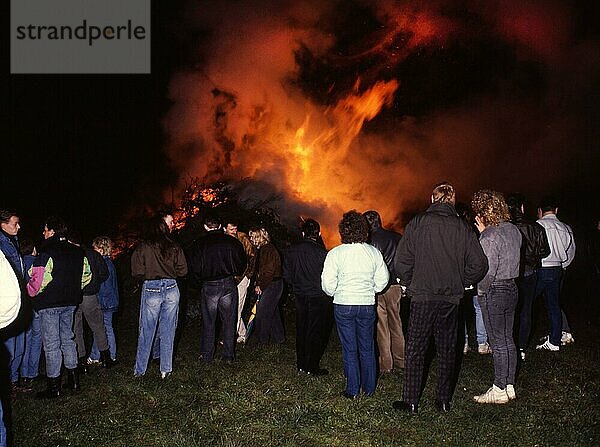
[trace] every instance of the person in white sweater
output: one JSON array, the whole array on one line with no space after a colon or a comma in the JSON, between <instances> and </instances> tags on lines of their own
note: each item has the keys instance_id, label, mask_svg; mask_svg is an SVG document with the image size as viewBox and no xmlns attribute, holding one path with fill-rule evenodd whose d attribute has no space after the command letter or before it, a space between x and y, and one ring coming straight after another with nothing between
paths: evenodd
<instances>
[{"instance_id":1,"label":"person in white sweater","mask_svg":"<svg viewBox=\"0 0 600 447\"><path fill-rule=\"evenodd\" d=\"M351 399L357 398L361 389L365 395L370 396L374 393L376 386L376 363L374 343L374 326L376 317L375 294L381 291L388 285L389 273L381 252L367 242L369 229L366 217L353 210L344 214L339 224L339 228L342 244L332 249L326 257L321 278L322 289L328 295L333 296L334 314L338 332L341 341L346 384L341 396Z\"/></svg>"}]
</instances>

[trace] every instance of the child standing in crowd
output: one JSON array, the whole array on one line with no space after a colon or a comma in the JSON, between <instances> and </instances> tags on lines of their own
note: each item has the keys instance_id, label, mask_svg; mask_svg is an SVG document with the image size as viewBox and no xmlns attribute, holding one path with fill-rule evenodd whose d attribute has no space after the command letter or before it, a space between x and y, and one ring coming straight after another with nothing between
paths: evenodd
<instances>
[{"instance_id":1,"label":"child standing in crowd","mask_svg":"<svg viewBox=\"0 0 600 447\"><path fill-rule=\"evenodd\" d=\"M111 239L105 236L101 236L94 239L92 244L93 248L102 256L107 266L109 276L100 286L98 294L98 302L103 314L103 319L105 327L111 360L116 362L117 350L116 340L113 325L113 315L118 310L119 302L119 293L116 270L111 258L113 246ZM101 365L100 352L98 348L96 340L94 339L90 355L86 362L91 365Z\"/></svg>"}]
</instances>

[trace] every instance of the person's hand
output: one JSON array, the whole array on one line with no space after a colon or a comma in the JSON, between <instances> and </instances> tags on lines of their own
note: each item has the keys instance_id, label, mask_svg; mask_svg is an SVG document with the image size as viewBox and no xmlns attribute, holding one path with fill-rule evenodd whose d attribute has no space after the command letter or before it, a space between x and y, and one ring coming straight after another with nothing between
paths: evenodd
<instances>
[{"instance_id":1,"label":"person's hand","mask_svg":"<svg viewBox=\"0 0 600 447\"><path fill-rule=\"evenodd\" d=\"M258 286L255 287L255 292L257 295L261 295L262 293L262 291L260 287Z\"/></svg>"},{"instance_id":2,"label":"person's hand","mask_svg":"<svg viewBox=\"0 0 600 447\"><path fill-rule=\"evenodd\" d=\"M479 215L476 215L475 218L475 223L476 227L480 233L484 231L486 227Z\"/></svg>"}]
</instances>

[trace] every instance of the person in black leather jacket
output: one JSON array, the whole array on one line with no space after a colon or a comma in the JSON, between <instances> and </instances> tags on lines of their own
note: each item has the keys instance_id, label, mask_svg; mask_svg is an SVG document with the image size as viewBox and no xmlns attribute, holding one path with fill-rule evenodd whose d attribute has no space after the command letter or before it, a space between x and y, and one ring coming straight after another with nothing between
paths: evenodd
<instances>
[{"instance_id":1,"label":"person in black leather jacket","mask_svg":"<svg viewBox=\"0 0 600 447\"><path fill-rule=\"evenodd\" d=\"M213 217L207 217L204 227L208 233L193 245L189 259L189 268L197 280L201 282L201 295L202 327L201 353L202 361L207 363L212 362L215 348L215 334L216 318L219 313L223 326L223 347L222 358L227 363L234 361L237 319L238 293L235 277L243 274L247 264L247 260L243 245L237 238L224 233L218 220Z\"/></svg>"},{"instance_id":2,"label":"person in black leather jacket","mask_svg":"<svg viewBox=\"0 0 600 447\"><path fill-rule=\"evenodd\" d=\"M541 266L541 260L550 254L550 249L546 233L543 227L537 223L527 220L524 213L524 197L518 193L513 193L507 196L507 201L512 223L519 229L522 235L520 266L520 273L517 282L519 293L519 305L520 309L519 318L518 347L521 360L525 360L525 351L527 347L531 330L531 316L537 280L537 271Z\"/></svg>"},{"instance_id":3,"label":"person in black leather jacket","mask_svg":"<svg viewBox=\"0 0 600 447\"><path fill-rule=\"evenodd\" d=\"M377 343L379 355L379 373L387 373L395 369L404 369L404 336L400 314L401 288L397 281L397 276L393 266L394 256L399 242L402 236L398 233L382 228L381 217L377 211L371 210L364 213L370 228L370 243L381 252L390 275L388 286L380 293L376 295L377 303Z\"/></svg>"}]
</instances>

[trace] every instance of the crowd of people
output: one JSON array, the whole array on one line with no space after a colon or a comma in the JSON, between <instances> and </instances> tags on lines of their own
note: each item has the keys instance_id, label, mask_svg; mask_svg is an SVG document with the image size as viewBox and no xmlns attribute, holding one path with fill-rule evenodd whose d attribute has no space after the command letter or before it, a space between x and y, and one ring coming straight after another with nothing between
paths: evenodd
<instances>
[{"instance_id":1,"label":"crowd of people","mask_svg":"<svg viewBox=\"0 0 600 447\"><path fill-rule=\"evenodd\" d=\"M469 352L468 337L459 345L461 313L459 304L465 300L475 304L478 353L493 355L494 381L488 391L473 397L476 403L503 404L516 398L516 361L525 361L531 335L533 303L542 294L548 315L549 335L535 348L554 352L574 340L559 299L564 272L576 255L572 229L557 218L558 204L551 199L540 202L537 222L526 220L523 196L482 189L473 195L470 208L457 206L453 185L444 182L433 189L430 208L415 216L408 224L403 235L384 228L377 210L345 212L338 226L342 244L326 251L317 220L304 219L301 226L302 240L279 254L266 227L254 227L244 234L234 220L222 221L209 214L204 221L205 234L184 251L173 237L174 222L172 213L160 213L153 219L131 257L131 275L142 283L134 376L144 377L151 359L159 360L161 377L166 380L173 372L173 350L180 306L179 278L186 277L198 286L202 320L200 361L212 363L218 350L224 363L234 363L237 343L284 344L285 334L280 307L285 286L295 298L297 373L323 377L329 371L320 365L334 322L341 344L346 385L341 396L350 399L375 394L378 375L404 368L403 398L392 403L395 409L417 414L423 386L426 353L432 337L435 342L438 377L436 405L441 412L449 412L458 364L456 351ZM35 395L39 398L57 398L66 390L79 391L81 374L92 364L110 368L117 360L117 343L111 320L119 305L118 277L111 259L112 241L106 236L96 237L88 248L60 217L47 217L43 230L44 241L38 248L28 239L19 240L20 217L12 210L0 210L1 324L11 391L32 391L32 380L38 377L42 347L45 360L46 388ZM248 321L241 313L249 292L257 297ZM86 347L83 326L84 319L93 333L93 342ZM0 424L0 447L7 436Z\"/></svg>"}]
</instances>

